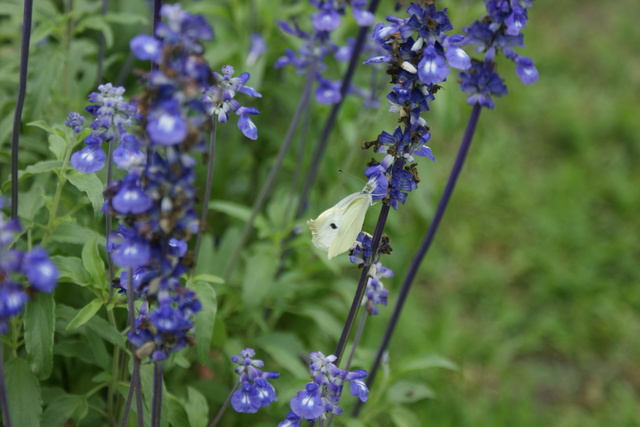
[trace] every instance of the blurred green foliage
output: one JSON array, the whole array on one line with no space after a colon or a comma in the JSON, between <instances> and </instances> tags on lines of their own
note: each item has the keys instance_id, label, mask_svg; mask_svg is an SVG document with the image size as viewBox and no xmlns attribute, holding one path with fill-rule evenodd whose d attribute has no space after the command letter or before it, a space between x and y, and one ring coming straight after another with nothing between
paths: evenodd
<instances>
[{"instance_id":1,"label":"blurred green foliage","mask_svg":"<svg viewBox=\"0 0 640 427\"><path fill-rule=\"evenodd\" d=\"M366 425L483 426L633 426L640 422L640 291L638 222L640 173L634 165L640 151L636 138L640 133L640 73L634 40L640 40L640 6L632 0L608 4L606 12L598 5L572 0L561 2L535 2L525 34L527 49L520 52L536 61L541 79L533 86L522 86L508 60L499 64L511 94L496 101L496 110L483 112L470 154L437 238L420 272L390 350L388 370L381 376L361 419ZM177 356L169 365L166 378L174 420L187 415L171 402L207 399L211 415L222 404L234 381L228 357L246 346L254 347L268 369L284 372L274 383L280 399L277 406L253 415L228 413L224 425L272 425L287 412L289 398L304 385L306 372L301 357L311 351L333 352L360 273L343 259L330 262L312 248L304 222L291 220L299 165L305 167L329 108L313 105L307 131L300 131L295 148L287 157L275 191L256 224L256 231L230 281L215 285L218 309L210 360L198 366L194 350ZM191 2L185 7L208 17L217 35L205 54L216 71L228 63L252 76L248 83L264 95L254 105L263 112L255 118L260 137L255 143L242 138L233 121L219 128L213 199L199 273L220 275L278 149L304 84L292 69L272 70L273 61L296 42L281 34L275 20L297 17L304 28L309 9L304 1ZM31 51L29 88L24 123L40 119L60 125L70 110L81 110L95 78L96 34L107 30L105 80L127 84L127 94L137 94L136 79L126 64L129 38L140 32L147 15L144 2L113 2L109 20L96 19L97 2L78 1L67 15L53 2L38 2ZM384 262L395 271L395 278L386 280L390 305L430 222L449 173L470 111L452 76L439 93L428 117L436 162L419 164L422 183L399 210L391 213L387 229L394 251ZM362 186L337 168L359 175L370 158L359 146L396 126L384 100L377 111L362 109L360 99L347 100L323 162L307 216L312 217ZM68 282L56 291L58 330L66 342L55 349L57 369L42 391L45 404L55 400L61 387L71 395L88 391L101 363L66 325L94 297ZM0 17L0 179L8 176L8 140L16 87L20 1L5 0ZM84 195L68 185L63 196L64 209L75 212L77 225L100 232L102 226ZM354 367L368 369L391 309L369 320ZM35 208L20 214L30 224L44 221L36 212L50 202L40 196L54 191L50 181L25 179L20 190ZM24 127L20 168L50 157L43 130ZM479 2L445 2L457 30L477 18L482 8ZM267 40L268 54L250 68L244 66L251 31L260 32ZM54 234L51 248L57 255L80 254L83 241ZM379 205L370 209L364 228L372 231ZM101 316L79 329L104 330ZM359 83L368 83L370 68L360 67ZM285 239L296 226L303 232L290 242ZM352 23L340 31L342 36L356 34ZM332 64L337 79L345 64ZM89 410L88 424L100 418ZM204 189L204 164L198 175ZM380 10L379 19L393 11Z\"/></svg>"}]
</instances>

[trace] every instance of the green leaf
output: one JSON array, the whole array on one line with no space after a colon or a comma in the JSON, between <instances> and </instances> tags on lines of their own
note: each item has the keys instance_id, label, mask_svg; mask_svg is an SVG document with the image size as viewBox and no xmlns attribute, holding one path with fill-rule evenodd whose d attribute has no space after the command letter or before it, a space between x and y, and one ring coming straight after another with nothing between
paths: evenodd
<instances>
[{"instance_id":1,"label":"green leaf","mask_svg":"<svg viewBox=\"0 0 640 427\"><path fill-rule=\"evenodd\" d=\"M55 324L55 303L52 294L41 293L37 293L31 302L27 304L23 321L24 323L24 336L26 349L31 368L41 380L49 377L51 373L53 365L53 351Z\"/></svg>"},{"instance_id":2,"label":"green leaf","mask_svg":"<svg viewBox=\"0 0 640 427\"><path fill-rule=\"evenodd\" d=\"M175 426L189 426L189 421L186 410L180 401L174 396L170 393L166 393L166 398L168 409L168 416L170 425Z\"/></svg>"},{"instance_id":3,"label":"green leaf","mask_svg":"<svg viewBox=\"0 0 640 427\"><path fill-rule=\"evenodd\" d=\"M45 160L47 161L42 161L29 166L22 171L18 171L18 180L21 181L24 179L32 177L34 175L45 173L58 169L62 166L62 161L58 160ZM9 179L2 184L2 189L4 193L9 189L10 183Z\"/></svg>"},{"instance_id":4,"label":"green leaf","mask_svg":"<svg viewBox=\"0 0 640 427\"><path fill-rule=\"evenodd\" d=\"M26 361L19 358L14 358L6 363L4 367L8 398L9 411L13 427L33 427L40 426L40 416L42 412L42 403L40 391L40 384Z\"/></svg>"},{"instance_id":5,"label":"green leaf","mask_svg":"<svg viewBox=\"0 0 640 427\"><path fill-rule=\"evenodd\" d=\"M390 416L395 427L413 427L423 425L414 413L407 408L400 406L394 406L389 413Z\"/></svg>"},{"instance_id":6,"label":"green leaf","mask_svg":"<svg viewBox=\"0 0 640 427\"><path fill-rule=\"evenodd\" d=\"M53 134L48 136L49 149L54 155L57 160L63 160L65 156L68 144L66 140L60 136L55 134Z\"/></svg>"},{"instance_id":7,"label":"green leaf","mask_svg":"<svg viewBox=\"0 0 640 427\"><path fill-rule=\"evenodd\" d=\"M99 254L98 247L98 240L97 235L93 235L85 244L82 249L82 262L84 267L91 277L93 283L92 284L96 289L104 290L106 286L106 269L103 261Z\"/></svg>"},{"instance_id":8,"label":"green leaf","mask_svg":"<svg viewBox=\"0 0 640 427\"><path fill-rule=\"evenodd\" d=\"M283 368L290 372L297 378L303 378L308 377L308 369L306 365L302 363L298 355L305 352L305 347L298 337L291 333L267 333L259 336L257 340L258 345L268 353L273 360L277 360Z\"/></svg>"},{"instance_id":9,"label":"green leaf","mask_svg":"<svg viewBox=\"0 0 640 427\"><path fill-rule=\"evenodd\" d=\"M198 281L205 282L212 284L224 284L225 282L223 278L222 277L210 274L199 274L193 278L193 281L196 282Z\"/></svg>"},{"instance_id":10,"label":"green leaf","mask_svg":"<svg viewBox=\"0 0 640 427\"><path fill-rule=\"evenodd\" d=\"M126 344L122 334L115 329L107 321L100 317L96 316L91 319L85 326L103 339L119 347L124 350L126 348Z\"/></svg>"},{"instance_id":11,"label":"green leaf","mask_svg":"<svg viewBox=\"0 0 640 427\"><path fill-rule=\"evenodd\" d=\"M111 368L111 360L110 356L102 339L96 334L88 333L86 336L87 341L92 352L96 360L99 365L105 372L109 372Z\"/></svg>"},{"instance_id":12,"label":"green leaf","mask_svg":"<svg viewBox=\"0 0 640 427\"><path fill-rule=\"evenodd\" d=\"M209 203L209 208L216 211L224 213L243 222L247 222L251 215L251 208L240 204L226 201L213 201ZM262 215L258 215L255 220L254 227L260 230L264 230L269 228L267 221Z\"/></svg>"},{"instance_id":13,"label":"green leaf","mask_svg":"<svg viewBox=\"0 0 640 427\"><path fill-rule=\"evenodd\" d=\"M274 258L273 252L269 252L261 251L252 256L247 262L247 267L242 283L242 302L249 308L256 307L262 304L268 292L276 272L278 264Z\"/></svg>"},{"instance_id":14,"label":"green leaf","mask_svg":"<svg viewBox=\"0 0 640 427\"><path fill-rule=\"evenodd\" d=\"M85 268L81 259L76 257L54 256L49 257L57 266L60 276L60 281L67 281L83 287L89 285L91 282L91 277Z\"/></svg>"},{"instance_id":15,"label":"green leaf","mask_svg":"<svg viewBox=\"0 0 640 427\"><path fill-rule=\"evenodd\" d=\"M441 356L435 355L429 355L427 356L418 358L402 364L394 374L398 377L410 373L435 368L439 368L448 369L456 371L458 370L458 366L453 362Z\"/></svg>"},{"instance_id":16,"label":"green leaf","mask_svg":"<svg viewBox=\"0 0 640 427\"><path fill-rule=\"evenodd\" d=\"M85 396L77 395L69 395L65 394L58 397L49 403L45 411L42 416L42 420L46 420L46 425L51 426L59 426L72 425L68 422L71 418L74 422L73 425L79 425L79 421L83 419L88 414L88 403Z\"/></svg>"},{"instance_id":17,"label":"green leaf","mask_svg":"<svg viewBox=\"0 0 640 427\"><path fill-rule=\"evenodd\" d=\"M148 19L146 16L137 14L129 13L108 13L103 16L106 21L112 23L130 25L139 24L143 26L147 25Z\"/></svg>"},{"instance_id":18,"label":"green leaf","mask_svg":"<svg viewBox=\"0 0 640 427\"><path fill-rule=\"evenodd\" d=\"M55 132L48 124L46 121L42 120L37 120L28 123L25 125L30 126L37 127L41 129L50 134L54 134Z\"/></svg>"},{"instance_id":19,"label":"green leaf","mask_svg":"<svg viewBox=\"0 0 640 427\"><path fill-rule=\"evenodd\" d=\"M105 238L92 230L81 226L77 224L65 221L60 223L54 230L51 235L50 240L60 243L80 244L85 245L88 239L97 236L98 240L98 245L105 246L106 242Z\"/></svg>"},{"instance_id":20,"label":"green leaf","mask_svg":"<svg viewBox=\"0 0 640 427\"><path fill-rule=\"evenodd\" d=\"M87 29L92 29L97 31L103 35L105 40L106 46L109 49L112 45L114 36L110 26L105 21L103 16L89 16L85 18L80 20L75 28L75 34L80 33Z\"/></svg>"},{"instance_id":21,"label":"green leaf","mask_svg":"<svg viewBox=\"0 0 640 427\"><path fill-rule=\"evenodd\" d=\"M40 184L34 182L34 184L27 193L21 193L20 195L18 209L18 216L23 219L33 221L36 216L45 203L44 190Z\"/></svg>"},{"instance_id":22,"label":"green leaf","mask_svg":"<svg viewBox=\"0 0 640 427\"><path fill-rule=\"evenodd\" d=\"M98 299L95 299L90 302L78 312L76 316L70 321L65 330L73 330L83 325L89 321L97 312L102 306L102 302Z\"/></svg>"},{"instance_id":23,"label":"green leaf","mask_svg":"<svg viewBox=\"0 0 640 427\"><path fill-rule=\"evenodd\" d=\"M70 183L80 190L86 193L93 206L94 211L97 215L102 207L103 201L103 184L95 174L86 174L76 170L68 170L67 177Z\"/></svg>"},{"instance_id":24,"label":"green leaf","mask_svg":"<svg viewBox=\"0 0 640 427\"><path fill-rule=\"evenodd\" d=\"M196 389L191 387L187 387L187 400L185 407L190 427L206 427L208 422L208 413L209 409L205 397Z\"/></svg>"},{"instance_id":25,"label":"green leaf","mask_svg":"<svg viewBox=\"0 0 640 427\"><path fill-rule=\"evenodd\" d=\"M435 393L433 390L422 383L418 382L404 381L398 381L387 389L386 395L388 403L412 403L421 400L435 397Z\"/></svg>"},{"instance_id":26,"label":"green leaf","mask_svg":"<svg viewBox=\"0 0 640 427\"><path fill-rule=\"evenodd\" d=\"M195 282L190 286L195 291L203 309L196 314L195 321L196 353L200 362L203 363L209 358L217 310L217 302L216 293L213 287L209 284L205 282Z\"/></svg>"}]
</instances>

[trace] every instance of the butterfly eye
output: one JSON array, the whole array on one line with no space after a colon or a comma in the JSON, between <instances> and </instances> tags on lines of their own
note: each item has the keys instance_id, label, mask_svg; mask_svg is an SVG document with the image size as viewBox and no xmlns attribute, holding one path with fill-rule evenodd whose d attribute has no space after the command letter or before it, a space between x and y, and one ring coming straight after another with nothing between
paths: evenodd
<instances>
[{"instance_id":1,"label":"butterfly eye","mask_svg":"<svg viewBox=\"0 0 640 427\"><path fill-rule=\"evenodd\" d=\"M336 224L332 223L331 222L330 227L335 230L336 229L338 228Z\"/></svg>"}]
</instances>

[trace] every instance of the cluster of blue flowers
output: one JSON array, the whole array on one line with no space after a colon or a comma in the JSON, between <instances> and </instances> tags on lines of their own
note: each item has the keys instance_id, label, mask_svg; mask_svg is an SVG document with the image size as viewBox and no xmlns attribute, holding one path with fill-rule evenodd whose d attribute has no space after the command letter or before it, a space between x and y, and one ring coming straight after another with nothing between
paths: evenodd
<instances>
[{"instance_id":1,"label":"cluster of blue flowers","mask_svg":"<svg viewBox=\"0 0 640 427\"><path fill-rule=\"evenodd\" d=\"M342 16L346 15L346 5L351 6L352 14L357 24L364 27L371 25L374 21L374 15L366 9L367 0L353 0L349 2L341 2L322 0L310 0L310 3L319 11L310 15L314 32L309 33L302 30L295 22L292 28L287 22L279 22L279 27L285 32L303 40L303 44L299 49L298 54L288 48L285 52L285 56L278 59L274 65L278 68L288 65L295 67L298 73L308 72L312 71L317 82L318 86L315 92L316 101L321 104L331 105L337 103L341 100L340 87L340 81L331 80L323 76L323 72L327 68L324 62L328 55L335 55L338 60L344 59L344 53L331 39L331 33L340 26ZM363 91L353 90L355 94Z\"/></svg>"},{"instance_id":2,"label":"cluster of blue flowers","mask_svg":"<svg viewBox=\"0 0 640 427\"><path fill-rule=\"evenodd\" d=\"M414 156L426 157L434 161L434 156L427 144L431 136L426 122L420 115L429 109L429 102L435 99L434 95L439 88L438 84L445 80L449 72L449 66L460 69L468 69L471 65L471 60L459 45L463 37L459 35L449 36L444 32L452 29L446 9L438 10L434 5L420 6L412 3L407 10L410 17L403 19L392 16L386 17L390 24L378 23L374 29L374 37L387 54L371 58L364 63L388 63L393 86L387 97L390 103L389 111L398 114L404 125L396 128L393 134L382 132L377 140L365 143L364 149L373 147L376 152L386 155L381 162L371 162L364 174L370 179L377 178L379 182L388 180L388 189L383 193L377 190L374 194L374 200L386 198L394 209L406 201L408 193L416 189L419 180L414 161Z\"/></svg>"},{"instance_id":3,"label":"cluster of blue flowers","mask_svg":"<svg viewBox=\"0 0 640 427\"><path fill-rule=\"evenodd\" d=\"M358 236L350 255L350 262L362 266L369 262L371 264L367 273L367 283L365 293L363 297L361 305L366 306L367 313L371 315L377 315L379 312L378 305L386 306L388 291L385 289L381 279L389 277L393 277L394 274L392 270L382 265L379 260L380 254L387 254L391 252L388 238L384 236L381 241L375 259L373 256L372 241L372 237L369 233L361 232Z\"/></svg>"},{"instance_id":4,"label":"cluster of blue flowers","mask_svg":"<svg viewBox=\"0 0 640 427\"><path fill-rule=\"evenodd\" d=\"M313 381L306 384L305 389L298 392L296 396L291 399L290 404L291 411L287 415L285 420L278 424L279 427L299 427L302 420L317 421L325 420L331 414L340 415L343 411L338 405L341 396L344 383L348 381L352 395L364 402L368 399L369 390L363 380L368 374L363 370L357 370L350 372L338 368L333 362L337 359L335 355L325 356L319 352L310 353L310 363L309 368Z\"/></svg>"},{"instance_id":5,"label":"cluster of blue flowers","mask_svg":"<svg viewBox=\"0 0 640 427\"><path fill-rule=\"evenodd\" d=\"M265 372L260 369L264 366L263 360L256 360L252 359L255 355L255 351L249 347L240 352L241 356L232 356L231 360L239 365L234 371L240 376L239 381L240 389L234 392L231 399L231 404L236 411L242 413L253 413L277 400L275 390L268 380L278 378L279 374L276 372Z\"/></svg>"},{"instance_id":6,"label":"cluster of blue flowers","mask_svg":"<svg viewBox=\"0 0 640 427\"><path fill-rule=\"evenodd\" d=\"M192 235L199 232L199 223L194 209L195 191L193 184L195 179L193 154L205 150L204 131L209 127L209 119L201 95L210 84L211 72L202 55L204 49L200 43L213 38L213 31L203 18L183 11L179 5L163 5L160 15L167 20L158 24L155 37L140 35L131 40L130 45L134 54L140 59L152 61L157 66L145 75L146 88L138 101L140 126L144 129L139 143L147 149L147 161L139 167L131 169L122 180L111 183L105 193L107 206L121 221L117 231L109 236L108 247L116 264L132 270L133 283L129 283L129 270L124 270L119 283L128 292L132 291L144 300L135 323L135 330L128 331L128 338L137 349L138 357L150 356L153 361L161 361L190 342L187 334L193 327L192 316L202 308L194 292L185 288L179 279L192 265L186 243Z\"/></svg>"},{"instance_id":7,"label":"cluster of blue flowers","mask_svg":"<svg viewBox=\"0 0 640 427\"><path fill-rule=\"evenodd\" d=\"M182 10L180 5L166 5L161 8L161 15L167 21L159 23L155 37L140 34L130 41L131 50L138 59L153 61L155 68L143 76L147 88L136 102L126 102L122 97L125 89L107 84L99 86L100 93L91 93L89 99L93 104L86 109L96 118L91 125L94 130L86 140L87 147L72 156L72 164L77 169L90 174L104 167L105 155L101 147L103 142L114 140L122 143L113 151L113 162L127 173L121 180L110 182L105 192L104 210L121 220L117 230L108 236L107 248L116 264L123 268L118 285L126 292L133 292L144 300L135 323L135 330L128 331L128 338L137 349L136 354L141 358L148 356L157 362L190 343L187 334L193 327L192 317L202 308L195 294L180 283L180 277L193 265L188 255L187 242L192 235L199 232L199 222L194 210L195 190L193 185L195 178L193 153L203 152L205 148L204 131L210 127L209 107L203 95L211 86L214 76L202 56L203 48L200 42L212 39L213 31L202 16L192 15ZM138 138L126 130L134 118L142 129ZM234 89L239 90L248 77L241 76ZM238 114L255 114L251 109L245 109ZM69 116L68 120L73 126L78 118ZM226 95L225 101L229 102L234 95Z\"/></svg>"},{"instance_id":8,"label":"cluster of blue flowers","mask_svg":"<svg viewBox=\"0 0 640 427\"><path fill-rule=\"evenodd\" d=\"M474 61L472 67L466 72L460 73L460 88L469 95L467 101L470 105L477 104L487 108L494 108L493 96L500 97L507 93L507 88L502 77L497 73L495 61L497 53L502 52L504 56L516 64L516 73L524 84L534 84L538 78L538 72L533 61L529 58L520 56L512 47L524 47L523 36L520 31L526 26L527 18L527 9L532 6L532 0L484 0L488 16L464 29L465 36L461 44L476 46L477 53L484 53L483 61Z\"/></svg>"},{"instance_id":9,"label":"cluster of blue flowers","mask_svg":"<svg viewBox=\"0 0 640 427\"><path fill-rule=\"evenodd\" d=\"M250 79L249 73L243 73L237 77L232 77L235 71L232 66L227 65L222 68L222 75L216 72L213 73L216 84L206 89L202 97L208 115L217 116L218 122L227 123L229 112L232 112L239 116L238 123L238 127L246 137L256 141L257 137L257 128L248 115L260 114L256 108L243 106L235 99L236 93L243 93L252 97L261 97L262 95L254 89L244 84Z\"/></svg>"},{"instance_id":10,"label":"cluster of blue flowers","mask_svg":"<svg viewBox=\"0 0 640 427\"><path fill-rule=\"evenodd\" d=\"M103 169L106 159L106 155L102 147L104 143L116 142L121 144L113 152L114 161L119 168L127 170L144 162L145 157L139 150L136 138L128 133L127 128L132 125L132 121L135 117L137 110L135 103L126 101L123 97L125 89L121 87L114 87L111 83L98 86L99 92L94 92L89 95L89 100L92 104L84 109L95 118L90 125L93 130L90 136L84 140L86 147L72 155L71 163L74 168L85 173L92 173ZM82 129L84 118L77 113L70 113L65 124L77 133Z\"/></svg>"},{"instance_id":11,"label":"cluster of blue flowers","mask_svg":"<svg viewBox=\"0 0 640 427\"><path fill-rule=\"evenodd\" d=\"M49 258L47 253L44 249L37 247L29 252L24 252L10 247L17 235L21 230L20 221L13 219L7 219L0 210L0 334L5 334L8 330L9 321L13 317L23 312L31 294L36 291L50 293L55 289L59 275L57 268ZM21 283L21 276L26 277L29 287L24 287ZM4 209L4 200L0 197L0 209Z\"/></svg>"}]
</instances>

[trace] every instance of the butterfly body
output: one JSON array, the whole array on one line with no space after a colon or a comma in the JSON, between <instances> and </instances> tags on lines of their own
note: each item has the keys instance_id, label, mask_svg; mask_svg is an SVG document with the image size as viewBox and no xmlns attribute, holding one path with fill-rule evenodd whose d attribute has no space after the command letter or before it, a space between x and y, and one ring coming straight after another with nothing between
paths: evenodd
<instances>
[{"instance_id":1,"label":"butterfly body","mask_svg":"<svg viewBox=\"0 0 640 427\"><path fill-rule=\"evenodd\" d=\"M334 257L350 249L353 245L362 228L367 210L372 204L372 193L374 185L368 183L361 192L354 193L344 198L333 207L323 212L317 219L306 221L312 233L312 242L317 248L327 251L329 260Z\"/></svg>"}]
</instances>

